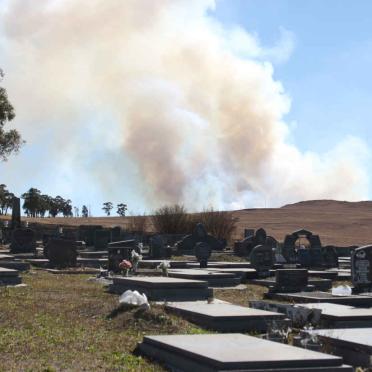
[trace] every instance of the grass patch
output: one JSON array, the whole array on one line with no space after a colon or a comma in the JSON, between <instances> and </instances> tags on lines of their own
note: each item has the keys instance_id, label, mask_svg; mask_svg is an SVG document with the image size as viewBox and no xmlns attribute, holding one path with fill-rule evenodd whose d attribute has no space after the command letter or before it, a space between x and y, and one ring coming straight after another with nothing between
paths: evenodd
<instances>
[{"instance_id":1,"label":"grass patch","mask_svg":"<svg viewBox=\"0 0 372 372\"><path fill-rule=\"evenodd\" d=\"M134 356L132 352L145 335L155 334L198 333L204 331L182 319L166 313L162 306L153 306L150 311L144 312L137 309L130 309L122 312L118 311L114 317L110 316L118 306L118 297L104 292L102 286L94 282L87 281L88 275L56 275L41 271L22 275L28 287L21 288L8 288L0 287L0 371L128 371L163 371L162 367L139 356Z\"/></svg>"}]
</instances>

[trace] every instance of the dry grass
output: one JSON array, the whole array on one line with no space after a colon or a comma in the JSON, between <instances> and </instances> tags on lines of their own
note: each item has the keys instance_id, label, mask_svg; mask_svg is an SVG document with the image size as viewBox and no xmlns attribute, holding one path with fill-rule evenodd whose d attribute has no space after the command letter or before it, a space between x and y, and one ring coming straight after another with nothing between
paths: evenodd
<instances>
[{"instance_id":1,"label":"dry grass","mask_svg":"<svg viewBox=\"0 0 372 372\"><path fill-rule=\"evenodd\" d=\"M123 312L112 318L107 318L117 306L117 296L105 293L102 287L96 283L87 281L88 275L55 275L38 271L36 273L24 274L24 280L29 286L24 288L0 288L0 371L143 371L162 371L162 367L143 358L133 355L132 352L144 334L201 333L201 329L179 318L166 314L161 307L152 307L150 312L142 313L137 310L130 310Z\"/></svg>"}]
</instances>

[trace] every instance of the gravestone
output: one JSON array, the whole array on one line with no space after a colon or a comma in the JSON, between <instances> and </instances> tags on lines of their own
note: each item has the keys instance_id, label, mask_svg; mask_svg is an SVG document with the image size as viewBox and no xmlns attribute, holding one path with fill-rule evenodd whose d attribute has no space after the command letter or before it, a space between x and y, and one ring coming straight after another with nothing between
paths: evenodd
<instances>
[{"instance_id":1,"label":"gravestone","mask_svg":"<svg viewBox=\"0 0 372 372\"><path fill-rule=\"evenodd\" d=\"M338 256L336 250L337 249L333 246L326 246L322 248L323 262L323 267L328 268L335 268L339 266L338 261Z\"/></svg>"},{"instance_id":2,"label":"gravestone","mask_svg":"<svg viewBox=\"0 0 372 372\"><path fill-rule=\"evenodd\" d=\"M206 268L208 265L208 259L210 258L211 252L211 248L208 243L202 242L198 242L195 246L195 255L200 264L200 268Z\"/></svg>"},{"instance_id":3,"label":"gravestone","mask_svg":"<svg viewBox=\"0 0 372 372\"><path fill-rule=\"evenodd\" d=\"M111 241L111 231L106 229L97 229L99 230L95 230L94 243L94 249L99 251L107 249L108 245Z\"/></svg>"},{"instance_id":4,"label":"gravestone","mask_svg":"<svg viewBox=\"0 0 372 372\"><path fill-rule=\"evenodd\" d=\"M165 257L165 246L163 238L159 235L156 235L150 238L150 249L149 253L151 258L156 259L161 259Z\"/></svg>"},{"instance_id":5,"label":"gravestone","mask_svg":"<svg viewBox=\"0 0 372 372\"><path fill-rule=\"evenodd\" d=\"M76 266L77 260L77 253L76 244L74 240L70 240L61 238L50 238L47 244L44 249L44 256L48 258L51 267L56 267L61 268L68 267L72 267Z\"/></svg>"},{"instance_id":6,"label":"gravestone","mask_svg":"<svg viewBox=\"0 0 372 372\"><path fill-rule=\"evenodd\" d=\"M21 215L20 198L14 197L13 196L12 203L12 211L11 228L13 229L17 229L21 227Z\"/></svg>"},{"instance_id":7,"label":"gravestone","mask_svg":"<svg viewBox=\"0 0 372 372\"><path fill-rule=\"evenodd\" d=\"M234 247L234 253L238 256L244 257L249 257L253 249L258 245L276 246L275 239L267 236L266 232L263 228L259 228L254 234L247 236L241 241L235 242Z\"/></svg>"},{"instance_id":8,"label":"gravestone","mask_svg":"<svg viewBox=\"0 0 372 372\"><path fill-rule=\"evenodd\" d=\"M304 269L277 269L275 275L275 283L274 287L270 287L270 292L280 292L284 293L299 292L313 289L312 287L308 288L308 270Z\"/></svg>"},{"instance_id":9,"label":"gravestone","mask_svg":"<svg viewBox=\"0 0 372 372\"><path fill-rule=\"evenodd\" d=\"M181 251L193 251L195 246L199 242L204 242L210 245L212 250L222 250L224 247L223 243L211 235L208 234L203 224L199 222L194 229L193 234L185 236L182 240L177 243L177 248Z\"/></svg>"},{"instance_id":10,"label":"gravestone","mask_svg":"<svg viewBox=\"0 0 372 372\"><path fill-rule=\"evenodd\" d=\"M372 292L372 245L356 248L352 253L351 260L351 272L352 280L354 287L354 293L368 292Z\"/></svg>"},{"instance_id":11,"label":"gravestone","mask_svg":"<svg viewBox=\"0 0 372 372\"><path fill-rule=\"evenodd\" d=\"M100 225L80 225L79 228L79 240L85 241L86 245L89 247L94 245L95 233L96 230L99 230L104 228Z\"/></svg>"},{"instance_id":12,"label":"gravestone","mask_svg":"<svg viewBox=\"0 0 372 372\"><path fill-rule=\"evenodd\" d=\"M131 253L133 249L138 253L140 253L137 245L137 241L135 239L131 239L117 242L112 242L108 244L108 270L115 272L120 272L119 265L123 260L131 260Z\"/></svg>"},{"instance_id":13,"label":"gravestone","mask_svg":"<svg viewBox=\"0 0 372 372\"><path fill-rule=\"evenodd\" d=\"M36 236L35 231L29 228L16 228L12 233L10 249L11 253L36 253Z\"/></svg>"},{"instance_id":14,"label":"gravestone","mask_svg":"<svg viewBox=\"0 0 372 372\"><path fill-rule=\"evenodd\" d=\"M274 263L273 252L271 247L263 245L257 245L252 251L250 255L250 261L253 268L256 269L259 278L262 278L270 276L270 270Z\"/></svg>"},{"instance_id":15,"label":"gravestone","mask_svg":"<svg viewBox=\"0 0 372 372\"><path fill-rule=\"evenodd\" d=\"M121 228L120 226L116 226L111 229L111 241L113 242L120 241L121 239Z\"/></svg>"}]
</instances>

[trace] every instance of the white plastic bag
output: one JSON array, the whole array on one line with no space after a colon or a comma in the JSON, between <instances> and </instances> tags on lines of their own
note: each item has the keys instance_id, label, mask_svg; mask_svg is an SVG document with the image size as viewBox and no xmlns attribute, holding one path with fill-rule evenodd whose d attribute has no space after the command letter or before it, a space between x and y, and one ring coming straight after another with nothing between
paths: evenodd
<instances>
[{"instance_id":1,"label":"white plastic bag","mask_svg":"<svg viewBox=\"0 0 372 372\"><path fill-rule=\"evenodd\" d=\"M137 291L127 290L119 297L119 303L122 305L131 305L138 306L146 308L150 308L150 304L149 303L146 295L145 294L141 294Z\"/></svg>"},{"instance_id":2,"label":"white plastic bag","mask_svg":"<svg viewBox=\"0 0 372 372\"><path fill-rule=\"evenodd\" d=\"M342 285L337 287L332 288L332 295L335 296L349 296L352 294L352 290L350 286L346 285Z\"/></svg>"}]
</instances>

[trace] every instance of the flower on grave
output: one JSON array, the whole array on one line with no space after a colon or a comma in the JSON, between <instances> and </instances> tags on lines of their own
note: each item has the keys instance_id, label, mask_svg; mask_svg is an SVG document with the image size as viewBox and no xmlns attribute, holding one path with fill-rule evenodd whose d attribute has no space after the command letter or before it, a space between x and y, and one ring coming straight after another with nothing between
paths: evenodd
<instances>
[{"instance_id":1,"label":"flower on grave","mask_svg":"<svg viewBox=\"0 0 372 372\"><path fill-rule=\"evenodd\" d=\"M131 262L127 260L123 260L119 265L119 269L123 271L125 274L125 276L128 276L129 271L132 267L132 263Z\"/></svg>"},{"instance_id":2,"label":"flower on grave","mask_svg":"<svg viewBox=\"0 0 372 372\"><path fill-rule=\"evenodd\" d=\"M168 276L168 270L170 267L170 262L165 260L161 262L157 267L157 269L162 271L162 275L167 276Z\"/></svg>"},{"instance_id":3,"label":"flower on grave","mask_svg":"<svg viewBox=\"0 0 372 372\"><path fill-rule=\"evenodd\" d=\"M134 250L132 250L131 253L131 259L133 272L137 272L137 269L139 261L142 260L142 255L141 255Z\"/></svg>"}]
</instances>

